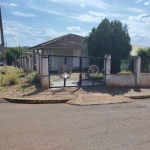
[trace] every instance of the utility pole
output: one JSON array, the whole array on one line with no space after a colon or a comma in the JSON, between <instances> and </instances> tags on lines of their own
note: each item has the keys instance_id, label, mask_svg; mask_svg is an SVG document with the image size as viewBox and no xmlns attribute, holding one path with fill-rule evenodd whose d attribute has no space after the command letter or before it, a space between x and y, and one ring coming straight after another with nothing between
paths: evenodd
<instances>
[{"instance_id":1,"label":"utility pole","mask_svg":"<svg viewBox=\"0 0 150 150\"><path fill-rule=\"evenodd\" d=\"M3 61L4 65L7 65L7 62L5 50L4 40L3 29L2 19L1 10L1 6L0 8L0 24L1 38L2 52Z\"/></svg>"}]
</instances>

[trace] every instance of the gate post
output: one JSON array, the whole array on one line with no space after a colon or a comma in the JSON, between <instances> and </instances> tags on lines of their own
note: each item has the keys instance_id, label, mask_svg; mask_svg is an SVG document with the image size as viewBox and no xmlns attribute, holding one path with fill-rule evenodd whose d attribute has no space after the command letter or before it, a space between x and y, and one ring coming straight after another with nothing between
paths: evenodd
<instances>
[{"instance_id":1,"label":"gate post","mask_svg":"<svg viewBox=\"0 0 150 150\"><path fill-rule=\"evenodd\" d=\"M36 54L36 69L37 77L39 80L40 69L40 67L39 64L40 66L39 61L39 54Z\"/></svg>"},{"instance_id":2,"label":"gate post","mask_svg":"<svg viewBox=\"0 0 150 150\"><path fill-rule=\"evenodd\" d=\"M107 54L105 56L104 65L104 69L105 73L104 78L104 82L106 86L109 86L110 81L111 69L111 55Z\"/></svg>"},{"instance_id":3,"label":"gate post","mask_svg":"<svg viewBox=\"0 0 150 150\"><path fill-rule=\"evenodd\" d=\"M136 76L136 81L135 85L138 86L139 86L140 75L141 63L141 58L142 57L138 56L134 58L134 73Z\"/></svg>"},{"instance_id":4,"label":"gate post","mask_svg":"<svg viewBox=\"0 0 150 150\"><path fill-rule=\"evenodd\" d=\"M24 58L24 68L27 69L27 63L26 65L27 57L26 55Z\"/></svg>"},{"instance_id":5,"label":"gate post","mask_svg":"<svg viewBox=\"0 0 150 150\"><path fill-rule=\"evenodd\" d=\"M49 68L48 55L42 55L42 88L44 89L48 89L50 84L49 77Z\"/></svg>"},{"instance_id":6,"label":"gate post","mask_svg":"<svg viewBox=\"0 0 150 150\"><path fill-rule=\"evenodd\" d=\"M30 73L32 68L31 67L32 63L31 65L32 62L30 61L32 61L30 55L29 55L28 59L29 57L29 71Z\"/></svg>"}]
</instances>

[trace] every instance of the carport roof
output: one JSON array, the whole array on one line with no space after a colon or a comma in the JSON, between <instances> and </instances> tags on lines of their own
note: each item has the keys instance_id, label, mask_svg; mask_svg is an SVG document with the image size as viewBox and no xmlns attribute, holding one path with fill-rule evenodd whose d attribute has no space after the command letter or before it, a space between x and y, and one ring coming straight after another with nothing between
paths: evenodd
<instances>
[{"instance_id":1,"label":"carport roof","mask_svg":"<svg viewBox=\"0 0 150 150\"><path fill-rule=\"evenodd\" d=\"M27 49L33 49L48 48L86 48L86 45L84 43L84 37L78 35L72 34L69 34L62 36L49 41L45 42L29 48Z\"/></svg>"}]
</instances>

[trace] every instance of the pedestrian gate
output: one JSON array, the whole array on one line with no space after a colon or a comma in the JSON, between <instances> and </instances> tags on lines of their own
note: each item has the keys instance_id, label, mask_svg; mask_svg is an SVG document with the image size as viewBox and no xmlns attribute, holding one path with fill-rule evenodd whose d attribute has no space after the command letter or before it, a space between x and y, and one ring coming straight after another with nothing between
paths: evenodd
<instances>
[{"instance_id":1,"label":"pedestrian gate","mask_svg":"<svg viewBox=\"0 0 150 150\"><path fill-rule=\"evenodd\" d=\"M68 87L87 86L99 86L104 85L104 62L105 62L103 57L88 57L70 56L63 56L53 55L49 55L49 67L50 83L50 87Z\"/></svg>"}]
</instances>

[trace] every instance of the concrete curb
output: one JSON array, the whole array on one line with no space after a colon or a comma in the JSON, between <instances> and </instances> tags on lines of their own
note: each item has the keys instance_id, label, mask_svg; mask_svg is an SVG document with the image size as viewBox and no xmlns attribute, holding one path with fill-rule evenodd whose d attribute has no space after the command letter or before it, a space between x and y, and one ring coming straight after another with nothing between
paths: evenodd
<instances>
[{"instance_id":1,"label":"concrete curb","mask_svg":"<svg viewBox=\"0 0 150 150\"><path fill-rule=\"evenodd\" d=\"M40 100L39 99L31 98L16 98L4 97L2 98L12 103L18 103L33 104L50 104L61 103L65 103L70 100L72 99L66 99L68 98L59 100L57 99L50 99L52 100L48 99Z\"/></svg>"},{"instance_id":2,"label":"concrete curb","mask_svg":"<svg viewBox=\"0 0 150 150\"><path fill-rule=\"evenodd\" d=\"M145 99L150 98L150 95L134 95L130 96L124 96L129 98L132 99Z\"/></svg>"},{"instance_id":3,"label":"concrete curb","mask_svg":"<svg viewBox=\"0 0 150 150\"><path fill-rule=\"evenodd\" d=\"M82 106L98 105L102 105L113 104L119 104L133 102L134 100L127 97L121 96L109 96L107 97L97 97L93 98L93 97L91 98L79 97L71 100L67 102L66 103L68 104Z\"/></svg>"}]
</instances>

